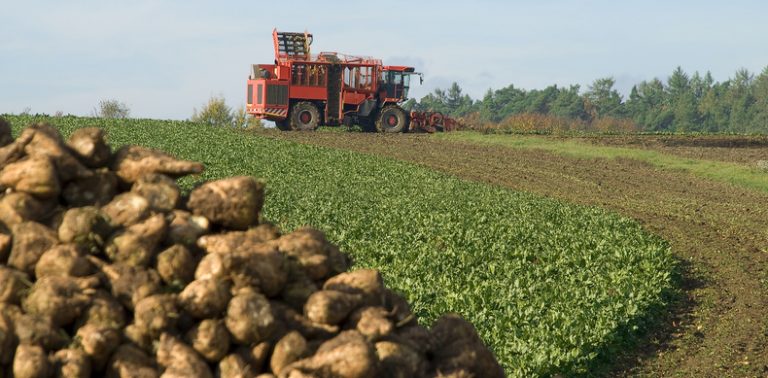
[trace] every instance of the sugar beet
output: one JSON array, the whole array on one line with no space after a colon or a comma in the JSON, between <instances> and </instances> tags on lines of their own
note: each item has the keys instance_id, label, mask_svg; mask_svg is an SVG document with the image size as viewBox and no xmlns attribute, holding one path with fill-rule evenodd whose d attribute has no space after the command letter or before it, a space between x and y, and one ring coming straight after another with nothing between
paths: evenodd
<instances>
[{"instance_id":1,"label":"sugar beet","mask_svg":"<svg viewBox=\"0 0 768 378\"><path fill-rule=\"evenodd\" d=\"M264 197L264 185L253 178L245 176L239 176L205 183L191 192L187 206L193 214L205 216L214 223L233 229L244 230L258 223Z\"/></svg>"}]
</instances>

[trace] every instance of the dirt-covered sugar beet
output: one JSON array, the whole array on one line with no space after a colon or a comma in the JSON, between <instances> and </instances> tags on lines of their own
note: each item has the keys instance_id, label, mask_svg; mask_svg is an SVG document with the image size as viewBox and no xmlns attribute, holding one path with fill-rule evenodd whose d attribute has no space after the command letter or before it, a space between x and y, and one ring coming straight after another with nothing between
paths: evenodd
<instances>
[{"instance_id":1,"label":"dirt-covered sugar beet","mask_svg":"<svg viewBox=\"0 0 768 378\"><path fill-rule=\"evenodd\" d=\"M214 377L371 377L504 376L497 362L470 324L455 316L442 317L431 331L418 323L404 298L386 287L382 274L373 269L349 270L350 260L318 230L306 227L285 234L261 216L265 186L255 178L242 176L201 183L186 195L174 179L203 171L202 164L177 159L161 151L138 146L122 146L113 154L102 129L88 128L75 131L66 142L54 127L42 124L25 129L16 140L0 120L0 278L0 376L11 373L16 377Z\"/></svg>"}]
</instances>

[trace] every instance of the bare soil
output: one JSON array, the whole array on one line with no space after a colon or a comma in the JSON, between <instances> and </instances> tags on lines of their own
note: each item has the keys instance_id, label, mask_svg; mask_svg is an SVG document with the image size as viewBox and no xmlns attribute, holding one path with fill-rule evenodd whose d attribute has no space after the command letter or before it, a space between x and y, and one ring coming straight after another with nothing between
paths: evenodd
<instances>
[{"instance_id":1,"label":"bare soil","mask_svg":"<svg viewBox=\"0 0 768 378\"><path fill-rule=\"evenodd\" d=\"M633 135L631 136L604 136L577 138L580 140L600 145L637 148L654 150L669 154L687 158L712 160L739 163L755 166L757 161L768 160L768 136L697 136L675 135L664 136L650 135Z\"/></svg>"},{"instance_id":2,"label":"bare soil","mask_svg":"<svg viewBox=\"0 0 768 378\"><path fill-rule=\"evenodd\" d=\"M427 135L389 135L358 133L285 133L261 132L266 136L390 157L419 164L467 179L493 184L586 205L603 207L638 220L648 230L667 239L681 265L683 295L671 306L669 315L660 329L647 337L639 348L620 358L612 375L632 376L735 377L768 377L768 194L696 177L687 173L661 170L633 159L583 159L566 157L542 151L451 141ZM649 148L681 156L748 163L768 155L768 139L757 138L741 141L714 138L662 137L612 137L592 140L593 143L630 147Z\"/></svg>"}]
</instances>

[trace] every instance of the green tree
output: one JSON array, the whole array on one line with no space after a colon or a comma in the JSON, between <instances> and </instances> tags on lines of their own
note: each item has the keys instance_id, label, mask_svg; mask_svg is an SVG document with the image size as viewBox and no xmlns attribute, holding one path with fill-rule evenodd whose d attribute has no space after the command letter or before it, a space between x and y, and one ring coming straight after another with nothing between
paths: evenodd
<instances>
[{"instance_id":1,"label":"green tree","mask_svg":"<svg viewBox=\"0 0 768 378\"><path fill-rule=\"evenodd\" d=\"M479 112L482 120L486 121L497 122L501 119L498 117L500 108L497 103L495 97L493 90L489 88L479 105Z\"/></svg>"},{"instance_id":2,"label":"green tree","mask_svg":"<svg viewBox=\"0 0 768 378\"><path fill-rule=\"evenodd\" d=\"M730 122L730 109L725 100L726 95L729 90L730 82L716 83L709 88L704 95L698 105L698 111L700 115L700 128L702 131L711 132L723 131L727 128Z\"/></svg>"},{"instance_id":3,"label":"green tree","mask_svg":"<svg viewBox=\"0 0 768 378\"><path fill-rule=\"evenodd\" d=\"M753 111L753 107L755 100L753 93L753 89L754 75L745 69L739 69L736 73L732 81L725 99L730 107L730 131L743 133L748 131L748 129L752 123Z\"/></svg>"},{"instance_id":4,"label":"green tree","mask_svg":"<svg viewBox=\"0 0 768 378\"><path fill-rule=\"evenodd\" d=\"M123 119L128 118L130 114L130 110L126 104L120 101L113 99L107 100L101 100L99 103L98 108L93 111L95 117L114 119Z\"/></svg>"},{"instance_id":5,"label":"green tree","mask_svg":"<svg viewBox=\"0 0 768 378\"><path fill-rule=\"evenodd\" d=\"M263 128L263 124L260 119L250 116L247 112L245 106L240 106L237 110L233 112L233 126L237 128L243 128L248 130L259 129Z\"/></svg>"},{"instance_id":6,"label":"green tree","mask_svg":"<svg viewBox=\"0 0 768 378\"><path fill-rule=\"evenodd\" d=\"M594 110L593 118L598 117L609 116L618 117L622 116L622 97L614 87L615 83L615 79L611 77L596 79L585 94L585 98Z\"/></svg>"},{"instance_id":7,"label":"green tree","mask_svg":"<svg viewBox=\"0 0 768 378\"><path fill-rule=\"evenodd\" d=\"M234 116L230 107L226 105L225 100L223 96L212 96L209 100L199 111L195 108L191 119L194 122L207 124L213 126L218 126L222 127L227 126L233 126Z\"/></svg>"},{"instance_id":8,"label":"green tree","mask_svg":"<svg viewBox=\"0 0 768 378\"><path fill-rule=\"evenodd\" d=\"M667 82L667 92L669 93L672 104L677 100L677 98L681 97L687 93L691 91L691 84L689 76L684 72L679 65L673 72L669 78Z\"/></svg>"},{"instance_id":9,"label":"green tree","mask_svg":"<svg viewBox=\"0 0 768 378\"><path fill-rule=\"evenodd\" d=\"M663 131L668 130L672 127L672 123L674 116L668 104L668 96L663 83L658 79L654 79L650 81L644 81L637 85L630 97L627 103L627 108L632 110L631 116L638 124L643 126L646 130L653 131Z\"/></svg>"},{"instance_id":10,"label":"green tree","mask_svg":"<svg viewBox=\"0 0 768 378\"><path fill-rule=\"evenodd\" d=\"M445 104L450 110L454 110L459 108L462 104L463 99L462 90L459 85L455 82L453 82L450 88L449 88L445 97Z\"/></svg>"},{"instance_id":11,"label":"green tree","mask_svg":"<svg viewBox=\"0 0 768 378\"><path fill-rule=\"evenodd\" d=\"M575 119L587 120L588 117L584 105L584 101L580 94L580 85L571 85L568 89L563 88L559 89L557 96L551 104L550 109L550 114L560 117Z\"/></svg>"},{"instance_id":12,"label":"green tree","mask_svg":"<svg viewBox=\"0 0 768 378\"><path fill-rule=\"evenodd\" d=\"M754 85L754 96L755 100L754 105L754 116L751 129L756 132L764 133L768 133L768 68L767 66L755 80Z\"/></svg>"}]
</instances>

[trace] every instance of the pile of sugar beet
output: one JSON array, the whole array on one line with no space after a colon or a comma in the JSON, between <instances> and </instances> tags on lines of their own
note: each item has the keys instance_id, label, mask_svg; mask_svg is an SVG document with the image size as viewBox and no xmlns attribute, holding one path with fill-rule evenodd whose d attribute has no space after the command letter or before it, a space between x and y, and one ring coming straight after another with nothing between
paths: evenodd
<instances>
[{"instance_id":1,"label":"pile of sugar beet","mask_svg":"<svg viewBox=\"0 0 768 378\"><path fill-rule=\"evenodd\" d=\"M203 171L201 163L180 160L160 151L137 146L124 146L112 152L100 128L78 129L66 141L56 129L46 124L29 125L14 140L8 123L0 117L0 377L214 377L501 377L505 374L472 325L456 315L443 315L429 329L418 324L405 299L384 286L379 271L368 269L348 271L349 260L317 230L306 227L285 235L259 217L264 197L263 184L250 177L236 177L200 184L185 195L174 179Z\"/></svg>"}]
</instances>

